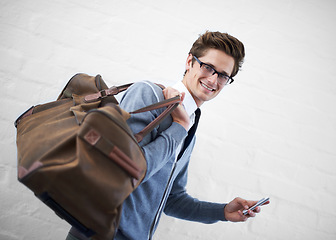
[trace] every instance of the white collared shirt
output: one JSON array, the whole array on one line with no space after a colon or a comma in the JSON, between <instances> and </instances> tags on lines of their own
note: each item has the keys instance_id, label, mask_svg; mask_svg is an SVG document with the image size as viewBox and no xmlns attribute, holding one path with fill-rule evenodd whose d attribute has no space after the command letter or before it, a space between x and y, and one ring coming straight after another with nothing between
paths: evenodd
<instances>
[{"instance_id":1,"label":"white collared shirt","mask_svg":"<svg viewBox=\"0 0 336 240\"><path fill-rule=\"evenodd\" d=\"M181 80L174 85L172 87L182 93L183 92L185 92L185 97L183 103L182 103L187 113L190 118L190 123L188 129L189 130L192 126L194 124L195 118L195 112L197 108L197 105L195 101L190 93Z\"/></svg>"},{"instance_id":2,"label":"white collared shirt","mask_svg":"<svg viewBox=\"0 0 336 240\"><path fill-rule=\"evenodd\" d=\"M185 92L185 96L184 100L182 104L184 107L187 113L190 118L190 122L187 132L193 126L195 119L195 112L197 108L197 105L192 96L181 80L174 85L172 87L180 92L180 93ZM176 155L176 158L179 154L180 150L181 151L184 141L184 139L177 148ZM176 161L177 159L177 158L174 160Z\"/></svg>"}]
</instances>

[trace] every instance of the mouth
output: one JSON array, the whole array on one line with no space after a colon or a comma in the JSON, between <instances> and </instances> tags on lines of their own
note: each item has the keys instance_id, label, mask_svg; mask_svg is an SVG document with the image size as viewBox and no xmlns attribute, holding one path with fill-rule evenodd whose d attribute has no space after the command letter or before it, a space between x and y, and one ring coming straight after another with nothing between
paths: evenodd
<instances>
[{"instance_id":1,"label":"mouth","mask_svg":"<svg viewBox=\"0 0 336 240\"><path fill-rule=\"evenodd\" d=\"M209 91L214 92L215 90L216 89L212 88L205 84L201 81L200 82L201 86L203 87Z\"/></svg>"}]
</instances>

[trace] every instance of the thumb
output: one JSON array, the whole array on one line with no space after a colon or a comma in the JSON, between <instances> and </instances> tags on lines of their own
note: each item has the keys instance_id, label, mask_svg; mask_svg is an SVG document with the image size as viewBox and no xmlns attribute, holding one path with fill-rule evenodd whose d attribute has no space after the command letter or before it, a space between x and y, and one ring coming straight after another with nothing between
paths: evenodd
<instances>
[{"instance_id":1,"label":"thumb","mask_svg":"<svg viewBox=\"0 0 336 240\"><path fill-rule=\"evenodd\" d=\"M181 100L180 104L182 104L183 100L184 102L185 96L185 92L181 92L183 93L180 93Z\"/></svg>"},{"instance_id":2,"label":"thumb","mask_svg":"<svg viewBox=\"0 0 336 240\"><path fill-rule=\"evenodd\" d=\"M237 197L236 200L238 204L242 206L242 208L246 209L250 208L249 207L248 201L239 197Z\"/></svg>"}]
</instances>

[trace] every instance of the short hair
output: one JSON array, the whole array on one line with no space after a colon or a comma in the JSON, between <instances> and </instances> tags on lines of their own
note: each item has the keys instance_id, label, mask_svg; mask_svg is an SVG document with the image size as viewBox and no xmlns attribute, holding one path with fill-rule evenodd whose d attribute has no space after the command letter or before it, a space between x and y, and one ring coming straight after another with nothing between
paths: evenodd
<instances>
[{"instance_id":1,"label":"short hair","mask_svg":"<svg viewBox=\"0 0 336 240\"><path fill-rule=\"evenodd\" d=\"M234 58L235 64L232 72L231 77L235 76L241 68L244 61L245 51L243 43L236 38L232 36L227 33L215 32L206 31L204 34L200 35L198 39L194 42L189 52L189 53L198 58L204 56L209 49L215 49L220 50L224 52L228 55ZM193 61L194 64L194 58Z\"/></svg>"}]
</instances>

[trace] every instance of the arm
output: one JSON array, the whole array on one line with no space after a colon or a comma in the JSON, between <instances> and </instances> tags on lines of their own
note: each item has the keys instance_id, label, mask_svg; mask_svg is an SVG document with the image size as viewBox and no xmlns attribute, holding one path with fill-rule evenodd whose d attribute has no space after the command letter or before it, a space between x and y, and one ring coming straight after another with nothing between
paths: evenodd
<instances>
[{"instance_id":1,"label":"arm","mask_svg":"<svg viewBox=\"0 0 336 240\"><path fill-rule=\"evenodd\" d=\"M185 166L183 170L175 180L165 208L164 212L168 215L186 220L195 221L205 223L214 223L218 221L245 222L249 217L255 217L257 212L258 214L261 210L259 206L253 211L249 210L247 215L243 215L242 210L247 209L257 203L257 201L252 201L243 199L238 197L234 199L228 204L223 204L210 202L200 201L197 199L192 197L187 193L185 188L187 181L187 170L188 166ZM264 204L268 204L268 202Z\"/></svg>"},{"instance_id":2,"label":"arm","mask_svg":"<svg viewBox=\"0 0 336 240\"><path fill-rule=\"evenodd\" d=\"M224 214L224 208L226 204L215 203L203 201L197 199L190 196L186 191L186 189L188 165L186 164L175 180L173 185L165 207L164 212L168 215L182 219L187 220L200 222L205 223L214 223L218 221L226 221Z\"/></svg>"},{"instance_id":3,"label":"arm","mask_svg":"<svg viewBox=\"0 0 336 240\"><path fill-rule=\"evenodd\" d=\"M158 128L154 129L151 133L144 137L140 145L141 146L147 161L147 172L144 181L145 181L153 175L165 165L170 160L175 158L176 151L177 147L187 135L186 131L180 124L173 122L169 127L162 131L159 131ZM161 88L158 87L149 83L141 82L135 84L125 93L120 102L120 107L127 111L132 111L151 104L155 103L164 99ZM127 122L134 134L140 131L158 116L164 109L160 109L152 111L137 114L133 114ZM171 121L167 120L168 124L169 125Z\"/></svg>"},{"instance_id":4,"label":"arm","mask_svg":"<svg viewBox=\"0 0 336 240\"><path fill-rule=\"evenodd\" d=\"M228 204L200 201L197 199L192 197L186 192L187 178L189 159L188 160L183 168L179 173L174 182L169 196L167 202L164 212L168 215L183 219L188 220L206 223L213 223L218 221L222 221L241 222L246 221L248 218L256 216L256 213L259 213L261 209L258 207L253 211L249 210L247 215L243 215L242 210L247 209L257 203L257 201L246 200L238 197L234 199ZM268 204L269 202L264 203Z\"/></svg>"}]
</instances>

